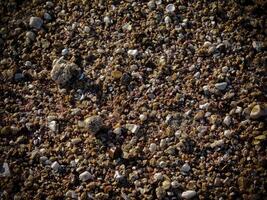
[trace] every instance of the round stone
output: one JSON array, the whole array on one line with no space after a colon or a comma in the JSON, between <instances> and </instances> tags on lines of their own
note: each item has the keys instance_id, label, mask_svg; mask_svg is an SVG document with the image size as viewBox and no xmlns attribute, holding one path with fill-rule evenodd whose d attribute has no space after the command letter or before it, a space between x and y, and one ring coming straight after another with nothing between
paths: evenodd
<instances>
[{"instance_id":1,"label":"round stone","mask_svg":"<svg viewBox=\"0 0 267 200\"><path fill-rule=\"evenodd\" d=\"M192 190L188 190L184 192L183 192L181 196L183 197L181 198L187 199L191 199L197 195L196 191Z\"/></svg>"},{"instance_id":2,"label":"round stone","mask_svg":"<svg viewBox=\"0 0 267 200\"><path fill-rule=\"evenodd\" d=\"M153 153L156 151L157 147L158 146L154 143L151 143L149 147L150 152Z\"/></svg>"}]
</instances>

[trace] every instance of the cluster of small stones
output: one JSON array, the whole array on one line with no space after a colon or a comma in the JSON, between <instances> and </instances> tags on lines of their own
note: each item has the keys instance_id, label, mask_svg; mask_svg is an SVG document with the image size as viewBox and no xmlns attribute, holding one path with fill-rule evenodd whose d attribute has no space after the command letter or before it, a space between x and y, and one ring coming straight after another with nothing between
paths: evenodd
<instances>
[{"instance_id":1,"label":"cluster of small stones","mask_svg":"<svg viewBox=\"0 0 267 200\"><path fill-rule=\"evenodd\" d=\"M265 199L267 192L267 159L266 154L267 134L266 119L267 115L266 36L267 32L266 17L266 2L258 0L202 1L165 1L159 0L141 1L95 0L19 1L0 1L0 54L1 80L0 163L0 199L125 199L221 199Z\"/></svg>"}]
</instances>

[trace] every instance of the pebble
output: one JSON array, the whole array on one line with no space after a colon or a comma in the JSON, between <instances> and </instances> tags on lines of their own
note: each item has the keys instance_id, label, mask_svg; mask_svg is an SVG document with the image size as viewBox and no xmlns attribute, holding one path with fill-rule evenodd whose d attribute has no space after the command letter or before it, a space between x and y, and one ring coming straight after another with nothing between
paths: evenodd
<instances>
[{"instance_id":1,"label":"pebble","mask_svg":"<svg viewBox=\"0 0 267 200\"><path fill-rule=\"evenodd\" d=\"M164 190L169 190L171 186L171 182L169 180L165 180L164 182L163 180L162 187Z\"/></svg>"},{"instance_id":2,"label":"pebble","mask_svg":"<svg viewBox=\"0 0 267 200\"><path fill-rule=\"evenodd\" d=\"M32 17L31 16L30 21L29 23L30 27L34 28L39 29L41 28L43 24L43 20L41 18L37 17Z\"/></svg>"},{"instance_id":3,"label":"pebble","mask_svg":"<svg viewBox=\"0 0 267 200\"><path fill-rule=\"evenodd\" d=\"M138 50L136 49L132 49L128 50L127 54L128 52L128 55L135 57L138 55Z\"/></svg>"},{"instance_id":4,"label":"pebble","mask_svg":"<svg viewBox=\"0 0 267 200\"><path fill-rule=\"evenodd\" d=\"M57 84L61 86L65 86L69 83L74 79L78 79L80 77L81 71L79 67L74 63L72 63L63 59L64 58L60 58L53 61L53 64L52 69L50 75L52 80L54 80Z\"/></svg>"},{"instance_id":5,"label":"pebble","mask_svg":"<svg viewBox=\"0 0 267 200\"><path fill-rule=\"evenodd\" d=\"M140 120L142 121L146 121L147 119L147 115L143 114L142 113L139 117Z\"/></svg>"},{"instance_id":6,"label":"pebble","mask_svg":"<svg viewBox=\"0 0 267 200\"><path fill-rule=\"evenodd\" d=\"M27 38L31 41L35 41L36 37L35 33L31 31L27 31L26 34L26 38Z\"/></svg>"},{"instance_id":7,"label":"pebble","mask_svg":"<svg viewBox=\"0 0 267 200\"><path fill-rule=\"evenodd\" d=\"M225 125L229 127L231 123L231 121L232 121L230 116L227 115L224 119L223 122Z\"/></svg>"},{"instance_id":8,"label":"pebble","mask_svg":"<svg viewBox=\"0 0 267 200\"><path fill-rule=\"evenodd\" d=\"M156 194L157 198L161 200L162 198L163 200L166 195L166 190L165 190L161 187L157 187L156 190Z\"/></svg>"},{"instance_id":9,"label":"pebble","mask_svg":"<svg viewBox=\"0 0 267 200\"><path fill-rule=\"evenodd\" d=\"M258 105L255 105L252 109L250 113L250 118L253 119L257 119L263 116L266 116L267 114L266 110L264 110L261 106L257 104Z\"/></svg>"},{"instance_id":10,"label":"pebble","mask_svg":"<svg viewBox=\"0 0 267 200\"><path fill-rule=\"evenodd\" d=\"M59 127L56 121L52 120L54 121L50 121L48 124L49 129L54 132L58 132L59 128Z\"/></svg>"},{"instance_id":11,"label":"pebble","mask_svg":"<svg viewBox=\"0 0 267 200\"><path fill-rule=\"evenodd\" d=\"M155 173L154 176L154 180L159 181L163 180L164 177L163 177L162 173L158 172L159 173Z\"/></svg>"},{"instance_id":12,"label":"pebble","mask_svg":"<svg viewBox=\"0 0 267 200\"><path fill-rule=\"evenodd\" d=\"M224 145L224 141L222 138L221 140L217 140L213 142L210 146L212 148L219 147Z\"/></svg>"},{"instance_id":13,"label":"pebble","mask_svg":"<svg viewBox=\"0 0 267 200\"><path fill-rule=\"evenodd\" d=\"M8 163L3 163L2 167L0 167L0 176L4 177L8 177L11 176L11 175Z\"/></svg>"},{"instance_id":14,"label":"pebble","mask_svg":"<svg viewBox=\"0 0 267 200\"><path fill-rule=\"evenodd\" d=\"M73 145L76 145L82 142L82 139L79 137L72 139L71 142Z\"/></svg>"},{"instance_id":15,"label":"pebble","mask_svg":"<svg viewBox=\"0 0 267 200\"><path fill-rule=\"evenodd\" d=\"M188 163L186 163L181 167L181 171L185 173L189 172L191 169L191 168Z\"/></svg>"},{"instance_id":16,"label":"pebble","mask_svg":"<svg viewBox=\"0 0 267 200\"><path fill-rule=\"evenodd\" d=\"M99 132L104 126L104 124L103 119L99 116L95 115L97 116L92 116L87 118L84 120L85 126L91 133L95 134Z\"/></svg>"},{"instance_id":17,"label":"pebble","mask_svg":"<svg viewBox=\"0 0 267 200\"><path fill-rule=\"evenodd\" d=\"M229 69L227 66L223 66L225 67L222 67L222 71L223 73L227 73Z\"/></svg>"},{"instance_id":18,"label":"pebble","mask_svg":"<svg viewBox=\"0 0 267 200\"><path fill-rule=\"evenodd\" d=\"M88 180L92 180L93 178L93 176L87 171L84 172L79 175L79 179L84 182L86 182Z\"/></svg>"},{"instance_id":19,"label":"pebble","mask_svg":"<svg viewBox=\"0 0 267 200\"><path fill-rule=\"evenodd\" d=\"M175 5L173 4L168 4L165 9L167 13L171 13L175 11Z\"/></svg>"},{"instance_id":20,"label":"pebble","mask_svg":"<svg viewBox=\"0 0 267 200\"><path fill-rule=\"evenodd\" d=\"M187 199L191 199L197 195L196 191L192 190L186 190L188 191L184 191L181 196L182 198Z\"/></svg>"},{"instance_id":21,"label":"pebble","mask_svg":"<svg viewBox=\"0 0 267 200\"><path fill-rule=\"evenodd\" d=\"M151 143L149 147L149 149L151 153L155 153L157 149L157 145L155 143Z\"/></svg>"},{"instance_id":22,"label":"pebble","mask_svg":"<svg viewBox=\"0 0 267 200\"><path fill-rule=\"evenodd\" d=\"M67 197L74 199L78 199L78 196L76 192L72 190L68 190L65 195Z\"/></svg>"},{"instance_id":23,"label":"pebble","mask_svg":"<svg viewBox=\"0 0 267 200\"><path fill-rule=\"evenodd\" d=\"M127 129L134 134L137 134L140 128L140 126L135 124L126 124L126 129Z\"/></svg>"},{"instance_id":24,"label":"pebble","mask_svg":"<svg viewBox=\"0 0 267 200\"><path fill-rule=\"evenodd\" d=\"M58 171L60 167L59 163L56 161L52 163L51 167L54 171Z\"/></svg>"},{"instance_id":25,"label":"pebble","mask_svg":"<svg viewBox=\"0 0 267 200\"><path fill-rule=\"evenodd\" d=\"M51 15L48 13L44 13L44 19L48 20L48 21L52 19Z\"/></svg>"},{"instance_id":26,"label":"pebble","mask_svg":"<svg viewBox=\"0 0 267 200\"><path fill-rule=\"evenodd\" d=\"M156 7L155 1L154 0L150 0L147 4L148 8L152 10L154 10Z\"/></svg>"},{"instance_id":27,"label":"pebble","mask_svg":"<svg viewBox=\"0 0 267 200\"><path fill-rule=\"evenodd\" d=\"M215 84L215 88L217 88L217 89L222 91L226 89L227 85L228 85L227 82L219 82L221 83L217 83Z\"/></svg>"},{"instance_id":28,"label":"pebble","mask_svg":"<svg viewBox=\"0 0 267 200\"><path fill-rule=\"evenodd\" d=\"M61 53L62 56L64 56L68 54L69 52L70 51L66 48L64 48Z\"/></svg>"},{"instance_id":29,"label":"pebble","mask_svg":"<svg viewBox=\"0 0 267 200\"><path fill-rule=\"evenodd\" d=\"M171 182L171 186L175 189L179 187L179 182L176 180L175 180Z\"/></svg>"}]
</instances>

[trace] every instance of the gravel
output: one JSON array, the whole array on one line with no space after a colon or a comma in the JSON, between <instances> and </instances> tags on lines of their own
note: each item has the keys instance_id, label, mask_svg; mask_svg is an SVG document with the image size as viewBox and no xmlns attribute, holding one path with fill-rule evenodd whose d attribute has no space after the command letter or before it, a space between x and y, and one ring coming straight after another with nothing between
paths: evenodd
<instances>
[{"instance_id":1,"label":"gravel","mask_svg":"<svg viewBox=\"0 0 267 200\"><path fill-rule=\"evenodd\" d=\"M165 1L159 0L137 1L91 1L87 0L73 1L0 1L1 24L0 33L0 78L1 84L0 119L0 199L200 199L263 199L266 195L267 166L266 151L267 132L266 77L266 1Z\"/></svg>"}]
</instances>

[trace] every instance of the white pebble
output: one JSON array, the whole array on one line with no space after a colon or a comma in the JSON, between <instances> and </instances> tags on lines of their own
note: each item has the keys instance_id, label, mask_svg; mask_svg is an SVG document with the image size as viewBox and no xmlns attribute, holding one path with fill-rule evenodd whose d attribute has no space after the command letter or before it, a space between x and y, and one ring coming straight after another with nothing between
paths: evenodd
<instances>
[{"instance_id":1,"label":"white pebble","mask_svg":"<svg viewBox=\"0 0 267 200\"><path fill-rule=\"evenodd\" d=\"M197 195L196 191L192 190L188 190L182 193L182 198L186 199L190 199L196 196Z\"/></svg>"},{"instance_id":2,"label":"white pebble","mask_svg":"<svg viewBox=\"0 0 267 200\"><path fill-rule=\"evenodd\" d=\"M58 126L56 121L50 121L48 125L49 129L53 131L53 132L57 132L58 130Z\"/></svg>"},{"instance_id":3,"label":"white pebble","mask_svg":"<svg viewBox=\"0 0 267 200\"><path fill-rule=\"evenodd\" d=\"M51 167L54 171L58 171L58 170L60 166L58 162L56 161L52 163Z\"/></svg>"},{"instance_id":4,"label":"white pebble","mask_svg":"<svg viewBox=\"0 0 267 200\"><path fill-rule=\"evenodd\" d=\"M171 182L171 186L174 188L178 188L179 186L179 185L178 181L175 180Z\"/></svg>"},{"instance_id":5,"label":"white pebble","mask_svg":"<svg viewBox=\"0 0 267 200\"><path fill-rule=\"evenodd\" d=\"M67 55L69 52L70 51L66 48L64 48L61 53L63 57L64 56Z\"/></svg>"},{"instance_id":6,"label":"white pebble","mask_svg":"<svg viewBox=\"0 0 267 200\"><path fill-rule=\"evenodd\" d=\"M79 175L79 179L84 182L90 179L93 179L93 176L87 171L84 172Z\"/></svg>"},{"instance_id":7,"label":"white pebble","mask_svg":"<svg viewBox=\"0 0 267 200\"><path fill-rule=\"evenodd\" d=\"M167 13L171 13L175 11L175 7L174 4L168 4L165 9Z\"/></svg>"},{"instance_id":8,"label":"white pebble","mask_svg":"<svg viewBox=\"0 0 267 200\"><path fill-rule=\"evenodd\" d=\"M147 116L145 114L141 114L139 117L140 120L142 121L146 121L147 120Z\"/></svg>"},{"instance_id":9,"label":"white pebble","mask_svg":"<svg viewBox=\"0 0 267 200\"><path fill-rule=\"evenodd\" d=\"M227 115L224 119L223 122L226 126L230 126L231 122L231 117Z\"/></svg>"},{"instance_id":10,"label":"white pebble","mask_svg":"<svg viewBox=\"0 0 267 200\"><path fill-rule=\"evenodd\" d=\"M222 72L224 73L228 72L229 68L227 66L223 66L225 67L222 67Z\"/></svg>"},{"instance_id":11,"label":"white pebble","mask_svg":"<svg viewBox=\"0 0 267 200\"><path fill-rule=\"evenodd\" d=\"M126 124L126 129L127 129L133 133L134 134L138 133L138 132L140 128L140 126L139 125L131 124Z\"/></svg>"},{"instance_id":12,"label":"white pebble","mask_svg":"<svg viewBox=\"0 0 267 200\"><path fill-rule=\"evenodd\" d=\"M130 49L129 51L128 49L128 53L127 51L128 55L135 57L136 55L137 57L138 51L137 49Z\"/></svg>"},{"instance_id":13,"label":"white pebble","mask_svg":"<svg viewBox=\"0 0 267 200\"><path fill-rule=\"evenodd\" d=\"M151 143L149 147L150 152L153 153L156 151L157 147L158 146L154 143Z\"/></svg>"}]
</instances>

